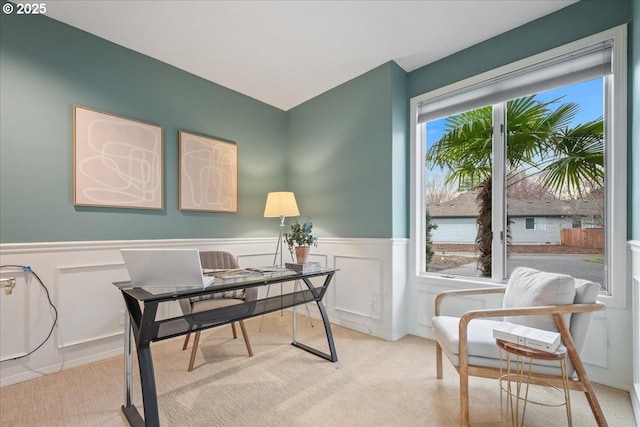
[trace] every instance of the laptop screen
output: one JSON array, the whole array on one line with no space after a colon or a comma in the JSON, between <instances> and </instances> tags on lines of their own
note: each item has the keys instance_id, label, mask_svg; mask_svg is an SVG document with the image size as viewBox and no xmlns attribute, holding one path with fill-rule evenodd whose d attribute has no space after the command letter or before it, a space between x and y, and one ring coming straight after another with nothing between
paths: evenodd
<instances>
[{"instance_id":1,"label":"laptop screen","mask_svg":"<svg viewBox=\"0 0 640 427\"><path fill-rule=\"evenodd\" d=\"M133 287L205 287L213 282L213 278L203 276L198 249L122 249L121 252Z\"/></svg>"}]
</instances>

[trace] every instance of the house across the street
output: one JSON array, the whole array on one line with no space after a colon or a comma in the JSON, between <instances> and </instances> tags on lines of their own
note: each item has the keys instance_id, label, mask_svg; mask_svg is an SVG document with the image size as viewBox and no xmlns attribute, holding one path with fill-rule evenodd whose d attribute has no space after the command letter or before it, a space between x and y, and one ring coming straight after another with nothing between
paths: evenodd
<instances>
[{"instance_id":1,"label":"house across the street","mask_svg":"<svg viewBox=\"0 0 640 427\"><path fill-rule=\"evenodd\" d=\"M565 200L548 197L534 199L520 199L510 198L507 202L507 218L510 224L511 244L546 244L575 246L599 245L599 243L586 243L601 240L598 236L603 235L602 220L602 199L584 199ZM438 226L431 233L433 243L475 243L477 228L476 219L478 215L478 208L475 191L469 191L459 194L455 199L442 203L428 203L427 208L431 217L431 222Z\"/></svg>"}]
</instances>

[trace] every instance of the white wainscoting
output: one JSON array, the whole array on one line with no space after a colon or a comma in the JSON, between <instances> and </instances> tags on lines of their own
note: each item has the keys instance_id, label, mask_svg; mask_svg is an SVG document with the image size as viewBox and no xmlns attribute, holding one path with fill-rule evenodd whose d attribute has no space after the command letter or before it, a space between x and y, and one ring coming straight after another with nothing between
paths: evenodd
<instances>
[{"instance_id":1,"label":"white wainscoting","mask_svg":"<svg viewBox=\"0 0 640 427\"><path fill-rule=\"evenodd\" d=\"M235 254L241 266L252 267L272 265L276 240L271 238L250 239L181 239L138 241L60 242L46 243L2 244L0 250L3 265L29 266L43 281L59 314L57 325L50 339L39 349L29 356L16 360L7 360L24 355L39 345L47 336L53 322L53 312L48 303L46 294L33 275L23 272L22 268L1 269L0 278L15 276L17 284L11 295L0 292L0 387L121 354L124 307L121 295L111 282L127 280L128 276L119 249L135 247L189 247L204 250L226 250ZM312 251L311 259L325 266L340 268L324 300L331 322L389 340L397 339L407 333L405 312L406 239L353 239L323 238L320 245ZM178 305L167 305L159 316L169 317L180 314ZM276 285L269 292L281 292Z\"/></svg>"},{"instance_id":2,"label":"white wainscoting","mask_svg":"<svg viewBox=\"0 0 640 427\"><path fill-rule=\"evenodd\" d=\"M640 241L630 241L629 244L631 251L632 265L631 286L632 302L633 308L632 313L633 341L633 385L631 391L631 400L636 420L640 422Z\"/></svg>"},{"instance_id":3,"label":"white wainscoting","mask_svg":"<svg viewBox=\"0 0 640 427\"><path fill-rule=\"evenodd\" d=\"M43 341L50 329L53 316L44 292L33 276L18 269L2 269L0 277L15 276L17 284L11 296L0 292L0 358L0 386L21 382L46 374L123 353L121 328L123 304L111 282L128 278L120 253L122 247L194 247L203 250L227 250L237 255L241 266L263 266L272 264L276 240L269 238L250 239L196 239L133 241L73 242L14 244L0 244L0 255L3 265L30 266L42 279L59 311L59 321L52 338L33 354L18 360L7 360L27 353ZM396 340L408 333L432 339L431 323L435 296L440 290L479 286L477 283L436 278L407 283L407 241L403 239L355 239L323 238L320 245L313 249L311 260L340 269L324 299L331 322L388 340ZM633 350L638 348L638 331L633 332L634 344L630 329L638 324L638 278L640 274L640 243L635 243L633 253L634 283L632 299L635 311L631 320L631 306L624 309L611 308L594 316L584 355L591 381L633 391L634 407L638 407L638 360L632 361ZM444 308L452 313L496 305L494 300L474 298L467 298L462 304ZM177 304L161 315L170 316L179 313ZM270 292L280 292L277 287Z\"/></svg>"}]
</instances>

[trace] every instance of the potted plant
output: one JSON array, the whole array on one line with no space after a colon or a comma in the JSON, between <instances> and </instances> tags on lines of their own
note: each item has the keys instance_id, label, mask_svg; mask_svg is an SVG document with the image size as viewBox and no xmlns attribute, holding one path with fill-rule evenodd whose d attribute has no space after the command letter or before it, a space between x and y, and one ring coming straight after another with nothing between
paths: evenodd
<instances>
[{"instance_id":1,"label":"potted plant","mask_svg":"<svg viewBox=\"0 0 640 427\"><path fill-rule=\"evenodd\" d=\"M311 218L307 218L302 224L296 220L290 227L290 232L284 235L284 239L288 245L290 251L293 255L294 248L296 253L296 259L298 264L303 264L307 262L310 249L311 246L317 246L318 238L313 236L312 233L313 224Z\"/></svg>"}]
</instances>

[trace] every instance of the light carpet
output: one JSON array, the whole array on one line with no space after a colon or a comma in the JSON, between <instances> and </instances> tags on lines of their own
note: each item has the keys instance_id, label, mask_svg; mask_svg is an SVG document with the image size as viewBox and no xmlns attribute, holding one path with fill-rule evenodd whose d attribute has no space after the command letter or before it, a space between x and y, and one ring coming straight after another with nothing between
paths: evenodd
<instances>
[{"instance_id":1,"label":"light carpet","mask_svg":"<svg viewBox=\"0 0 640 427\"><path fill-rule=\"evenodd\" d=\"M242 339L232 339L230 326L203 332L194 371L187 372L190 349L182 351L182 338L152 344L161 426L222 426L226 427L269 426L287 427L428 426L458 426L458 375L445 358L444 379L438 380L435 375L434 341L409 335L395 342L390 342L334 325L333 330L339 361L332 363L291 345L291 312L266 315L260 332L260 317L246 321L255 356L249 359ZM0 389L0 426L127 426L120 409L124 399L123 360L121 356L70 369ZM473 426L501 426L500 393L497 380L470 378L471 422ZM628 392L595 384L595 390L610 426L633 427L635 423ZM567 425L564 409L528 405L525 425L550 427ZM299 315L298 340L327 352L326 340L321 322ZM571 400L574 426L596 426L584 394L572 391ZM138 408L142 408L137 369L134 378L134 402Z\"/></svg>"}]
</instances>

